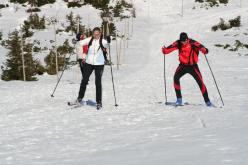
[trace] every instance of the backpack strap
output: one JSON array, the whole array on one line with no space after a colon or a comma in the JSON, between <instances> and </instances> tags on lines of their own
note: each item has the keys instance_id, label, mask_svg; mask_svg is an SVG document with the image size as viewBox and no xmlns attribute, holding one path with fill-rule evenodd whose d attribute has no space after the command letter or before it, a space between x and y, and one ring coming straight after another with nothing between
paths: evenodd
<instances>
[{"instance_id":1,"label":"backpack strap","mask_svg":"<svg viewBox=\"0 0 248 165\"><path fill-rule=\"evenodd\" d=\"M98 50L101 48L102 51L104 56L105 61L107 61L107 51L105 47L104 47L102 43L103 37L103 35L101 35L99 42L99 44L100 46Z\"/></svg>"},{"instance_id":2,"label":"backpack strap","mask_svg":"<svg viewBox=\"0 0 248 165\"><path fill-rule=\"evenodd\" d=\"M88 44L88 48L89 47L91 46L93 41L93 36Z\"/></svg>"}]
</instances>

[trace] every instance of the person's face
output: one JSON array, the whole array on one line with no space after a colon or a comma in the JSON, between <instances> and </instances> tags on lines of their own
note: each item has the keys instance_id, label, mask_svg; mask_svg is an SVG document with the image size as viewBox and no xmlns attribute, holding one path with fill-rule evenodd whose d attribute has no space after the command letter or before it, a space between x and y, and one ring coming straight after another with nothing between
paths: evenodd
<instances>
[{"instance_id":1,"label":"person's face","mask_svg":"<svg viewBox=\"0 0 248 165\"><path fill-rule=\"evenodd\" d=\"M84 35L83 34L80 36L80 40L83 40L84 39Z\"/></svg>"},{"instance_id":2,"label":"person's face","mask_svg":"<svg viewBox=\"0 0 248 165\"><path fill-rule=\"evenodd\" d=\"M182 45L186 46L184 45L186 45L188 40L184 41L181 41Z\"/></svg>"},{"instance_id":3,"label":"person's face","mask_svg":"<svg viewBox=\"0 0 248 165\"><path fill-rule=\"evenodd\" d=\"M93 32L93 35L94 39L99 39L101 35L101 32L97 30Z\"/></svg>"}]
</instances>

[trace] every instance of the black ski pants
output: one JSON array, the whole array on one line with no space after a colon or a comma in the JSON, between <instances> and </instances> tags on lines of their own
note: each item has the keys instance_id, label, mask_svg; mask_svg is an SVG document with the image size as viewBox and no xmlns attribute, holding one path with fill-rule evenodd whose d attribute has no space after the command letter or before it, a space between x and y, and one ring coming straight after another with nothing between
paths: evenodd
<instances>
[{"instance_id":1,"label":"black ski pants","mask_svg":"<svg viewBox=\"0 0 248 165\"><path fill-rule=\"evenodd\" d=\"M195 79L200 89L203 96L205 102L208 102L209 100L207 89L203 81L203 79L200 71L197 64L191 65L189 65L179 64L178 68L176 70L174 77L174 86L177 98L182 98L181 92L180 79L183 76L188 73L189 74Z\"/></svg>"},{"instance_id":2,"label":"black ski pants","mask_svg":"<svg viewBox=\"0 0 248 165\"><path fill-rule=\"evenodd\" d=\"M83 76L84 68L85 64L83 64L82 59L78 59L78 61L79 63L82 76Z\"/></svg>"},{"instance_id":3,"label":"black ski pants","mask_svg":"<svg viewBox=\"0 0 248 165\"><path fill-rule=\"evenodd\" d=\"M87 84L88 84L89 78L93 71L95 71L95 76L96 94L96 102L98 103L102 103L102 77L104 69L104 65L91 65L86 63L84 66L84 68L83 77L81 82L80 89L79 93L78 98L84 98Z\"/></svg>"}]
</instances>

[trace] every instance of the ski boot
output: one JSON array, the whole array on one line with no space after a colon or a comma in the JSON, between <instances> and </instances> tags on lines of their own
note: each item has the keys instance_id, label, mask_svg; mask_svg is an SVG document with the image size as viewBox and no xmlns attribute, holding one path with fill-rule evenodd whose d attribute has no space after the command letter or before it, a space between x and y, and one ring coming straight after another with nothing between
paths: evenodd
<instances>
[{"instance_id":1,"label":"ski boot","mask_svg":"<svg viewBox=\"0 0 248 165\"><path fill-rule=\"evenodd\" d=\"M84 102L82 98L77 98L76 103L75 101L76 105L84 105Z\"/></svg>"},{"instance_id":2,"label":"ski boot","mask_svg":"<svg viewBox=\"0 0 248 165\"><path fill-rule=\"evenodd\" d=\"M102 108L102 103L97 103L96 105L96 109L99 110Z\"/></svg>"},{"instance_id":3,"label":"ski boot","mask_svg":"<svg viewBox=\"0 0 248 165\"><path fill-rule=\"evenodd\" d=\"M207 103L206 101L206 106L209 107L213 107L213 105L209 100Z\"/></svg>"},{"instance_id":4,"label":"ski boot","mask_svg":"<svg viewBox=\"0 0 248 165\"><path fill-rule=\"evenodd\" d=\"M182 98L177 98L176 103L175 101L175 106L182 106L183 105L182 100Z\"/></svg>"}]
</instances>

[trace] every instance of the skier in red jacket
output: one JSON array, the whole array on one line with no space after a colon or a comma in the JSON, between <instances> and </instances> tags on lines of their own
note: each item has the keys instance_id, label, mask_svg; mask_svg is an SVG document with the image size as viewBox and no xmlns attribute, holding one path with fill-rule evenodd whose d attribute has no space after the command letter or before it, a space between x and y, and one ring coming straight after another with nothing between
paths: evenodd
<instances>
[{"instance_id":1,"label":"skier in red jacket","mask_svg":"<svg viewBox=\"0 0 248 165\"><path fill-rule=\"evenodd\" d=\"M176 41L171 45L167 47L162 47L162 51L164 55L168 54L175 50L179 50L179 59L180 63L178 67L175 72L174 79L174 86L177 98L176 103L176 105L181 105L183 104L182 99L180 82L180 78L186 74L187 73L188 73L193 76L194 80L195 79L199 86L205 102L207 106L212 106L212 104L209 99L207 89L203 81L203 79L200 71L197 64L198 63L198 59L199 51L201 51L204 55L208 54L208 49L198 42L192 39L188 38L188 35L184 32L183 31L180 35L180 40Z\"/></svg>"}]
</instances>

